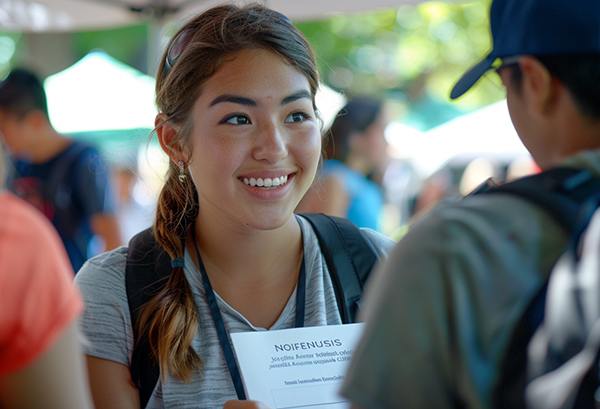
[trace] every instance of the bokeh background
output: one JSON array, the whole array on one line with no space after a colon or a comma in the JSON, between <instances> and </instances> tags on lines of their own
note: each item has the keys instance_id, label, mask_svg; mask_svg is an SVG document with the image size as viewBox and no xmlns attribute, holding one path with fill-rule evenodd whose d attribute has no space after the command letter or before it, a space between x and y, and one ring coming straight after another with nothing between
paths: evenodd
<instances>
[{"instance_id":1,"label":"bokeh background","mask_svg":"<svg viewBox=\"0 0 600 409\"><path fill-rule=\"evenodd\" d=\"M491 0L453 1L383 0L338 2L345 5L333 11L316 15L315 0L273 0L269 5L289 9L292 22L304 33L315 48L324 86L318 101L327 123L347 98L359 95L369 95L384 99L390 124L386 132L393 160L384 179L389 207L386 232L392 234L408 222L426 186L438 186L443 192L440 197L464 194L467 188L460 190L461 179L469 164L476 160L488 162L470 183L471 187L490 175L504 181L511 164L528 159L528 155L515 134L503 101L504 91L496 75L487 75L468 93L456 101L449 101L450 89L462 74L491 48L488 19ZM45 79L51 119L58 131L96 143L110 159L118 160L140 149L139 164L152 191L161 175L160 156L147 142L154 122L153 85L157 62L168 40L187 17L178 10L131 8L100 22L93 23L94 11L82 12L89 20L70 22L66 12L81 6L97 6L121 0L0 0L0 80L14 67L27 67ZM320 0L324 5L336 0Z\"/></svg>"}]
</instances>

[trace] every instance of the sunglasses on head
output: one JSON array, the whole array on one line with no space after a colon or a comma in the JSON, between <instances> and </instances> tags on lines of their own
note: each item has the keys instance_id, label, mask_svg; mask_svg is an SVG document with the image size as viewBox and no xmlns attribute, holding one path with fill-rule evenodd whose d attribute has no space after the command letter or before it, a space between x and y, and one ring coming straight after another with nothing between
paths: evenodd
<instances>
[{"instance_id":1,"label":"sunglasses on head","mask_svg":"<svg viewBox=\"0 0 600 409\"><path fill-rule=\"evenodd\" d=\"M179 57L189 44L194 35L192 28L187 28L180 32L175 39L170 45L165 59L164 68L164 74L165 78L169 72L176 62ZM274 14L279 17L283 20L290 24L292 24L290 19L284 15L278 12L274 11Z\"/></svg>"},{"instance_id":2,"label":"sunglasses on head","mask_svg":"<svg viewBox=\"0 0 600 409\"><path fill-rule=\"evenodd\" d=\"M180 32L170 46L167 53L164 66L164 76L166 77L169 72L179 57L185 49L189 44L194 34L191 27Z\"/></svg>"}]
</instances>

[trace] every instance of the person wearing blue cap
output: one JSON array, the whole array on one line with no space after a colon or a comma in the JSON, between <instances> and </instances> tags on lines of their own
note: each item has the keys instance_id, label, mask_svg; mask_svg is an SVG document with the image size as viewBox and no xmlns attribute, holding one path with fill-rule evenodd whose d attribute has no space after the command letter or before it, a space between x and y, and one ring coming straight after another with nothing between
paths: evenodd
<instances>
[{"instance_id":1,"label":"person wearing blue cap","mask_svg":"<svg viewBox=\"0 0 600 409\"><path fill-rule=\"evenodd\" d=\"M513 332L535 294L542 288L551 270L565 248L569 235L566 229L545 209L518 195L497 192L471 195L456 203L439 205L414 225L393 250L387 262L379 268L366 291L362 312L366 327L349 368L342 392L357 408L465 408L520 407L518 403L502 403L500 388L504 365L512 355L508 352ZM466 92L487 72L496 69L506 87L508 108L514 125L522 141L544 173L564 167L587 169L594 177L600 177L600 0L493 0L490 13L493 49L458 81L451 93L451 98L458 98Z\"/></svg>"}]
</instances>

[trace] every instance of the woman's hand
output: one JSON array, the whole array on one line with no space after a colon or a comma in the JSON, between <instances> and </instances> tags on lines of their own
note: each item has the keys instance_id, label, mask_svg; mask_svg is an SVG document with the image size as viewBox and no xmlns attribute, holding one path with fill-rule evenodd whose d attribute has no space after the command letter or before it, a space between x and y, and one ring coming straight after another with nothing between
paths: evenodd
<instances>
[{"instance_id":1,"label":"woman's hand","mask_svg":"<svg viewBox=\"0 0 600 409\"><path fill-rule=\"evenodd\" d=\"M270 409L269 407L261 402L248 400L230 400L225 403L223 409Z\"/></svg>"}]
</instances>

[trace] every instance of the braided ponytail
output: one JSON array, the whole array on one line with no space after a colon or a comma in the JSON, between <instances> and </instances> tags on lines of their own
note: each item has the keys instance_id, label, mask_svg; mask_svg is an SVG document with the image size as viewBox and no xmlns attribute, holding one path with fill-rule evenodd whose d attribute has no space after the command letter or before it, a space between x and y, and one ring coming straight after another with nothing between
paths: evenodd
<instances>
[{"instance_id":1,"label":"braided ponytail","mask_svg":"<svg viewBox=\"0 0 600 409\"><path fill-rule=\"evenodd\" d=\"M200 358L191 345L198 329L198 315L190 286L187 281L182 267L175 267L163 289L141 308L139 334L146 333L155 359L159 364L163 381L170 375L182 381L189 381L194 370L203 368ZM185 178L182 183L179 178L179 169L171 162L166 182L159 197L154 228L154 233L157 241L172 259L184 257L184 246L187 227L196 217L198 210L197 193L189 177Z\"/></svg>"}]
</instances>

